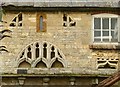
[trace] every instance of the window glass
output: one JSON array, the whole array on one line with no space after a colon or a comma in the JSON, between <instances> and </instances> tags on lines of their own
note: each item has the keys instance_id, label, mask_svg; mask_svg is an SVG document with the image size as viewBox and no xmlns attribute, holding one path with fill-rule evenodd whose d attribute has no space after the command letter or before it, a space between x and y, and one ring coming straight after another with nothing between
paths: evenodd
<instances>
[{"instance_id":1,"label":"window glass","mask_svg":"<svg viewBox=\"0 0 120 87\"><path fill-rule=\"evenodd\" d=\"M101 29L101 19L99 18L94 18L94 29Z\"/></svg>"},{"instance_id":2,"label":"window glass","mask_svg":"<svg viewBox=\"0 0 120 87\"><path fill-rule=\"evenodd\" d=\"M115 29L117 26L117 18L111 18L111 29Z\"/></svg>"},{"instance_id":3,"label":"window glass","mask_svg":"<svg viewBox=\"0 0 120 87\"><path fill-rule=\"evenodd\" d=\"M103 36L109 36L109 31L103 31Z\"/></svg>"},{"instance_id":4,"label":"window glass","mask_svg":"<svg viewBox=\"0 0 120 87\"><path fill-rule=\"evenodd\" d=\"M109 18L104 18L103 17L102 22L103 29L109 29Z\"/></svg>"},{"instance_id":5,"label":"window glass","mask_svg":"<svg viewBox=\"0 0 120 87\"><path fill-rule=\"evenodd\" d=\"M111 37L112 40L110 41L115 42L118 40L118 32L112 31L111 30L111 35L112 39Z\"/></svg>"},{"instance_id":6,"label":"window glass","mask_svg":"<svg viewBox=\"0 0 120 87\"><path fill-rule=\"evenodd\" d=\"M99 38L94 38L95 43L96 42L100 42L102 40Z\"/></svg>"},{"instance_id":7,"label":"window glass","mask_svg":"<svg viewBox=\"0 0 120 87\"><path fill-rule=\"evenodd\" d=\"M40 30L43 30L43 18L44 17L40 16Z\"/></svg>"},{"instance_id":8,"label":"window glass","mask_svg":"<svg viewBox=\"0 0 120 87\"><path fill-rule=\"evenodd\" d=\"M46 14L44 13L37 13L36 20L37 18L37 23L36 28L37 32L46 32L46 25L47 27L46 23L47 17L46 19Z\"/></svg>"},{"instance_id":9,"label":"window glass","mask_svg":"<svg viewBox=\"0 0 120 87\"><path fill-rule=\"evenodd\" d=\"M94 37L102 36L101 35L101 31L94 31Z\"/></svg>"},{"instance_id":10,"label":"window glass","mask_svg":"<svg viewBox=\"0 0 120 87\"><path fill-rule=\"evenodd\" d=\"M109 39L103 39L104 42L109 42Z\"/></svg>"}]
</instances>

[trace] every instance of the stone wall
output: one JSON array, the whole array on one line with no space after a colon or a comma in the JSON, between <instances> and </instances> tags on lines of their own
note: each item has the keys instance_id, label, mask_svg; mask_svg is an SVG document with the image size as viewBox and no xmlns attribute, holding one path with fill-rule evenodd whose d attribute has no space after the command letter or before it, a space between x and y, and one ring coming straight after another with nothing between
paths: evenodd
<instances>
[{"instance_id":1,"label":"stone wall","mask_svg":"<svg viewBox=\"0 0 120 87\"><path fill-rule=\"evenodd\" d=\"M65 61L67 65L67 67L63 68L47 69L41 68L43 69L36 68L38 69L30 68L28 69L28 73L43 74L69 74L78 74L85 75L83 74L90 75L97 75L101 74L108 75L113 73L118 70L116 69L106 69L108 70L100 69L99 70L97 69L98 65L97 63L101 57L104 61L104 59L109 60L109 59L114 60L114 59L118 60L118 50L107 50L101 49L103 50L98 50L90 49L89 45L90 46L92 42L92 16L90 13L82 12L65 12L67 13L61 12L44 12L45 15L46 13L46 20L45 20L47 25L46 28L46 32L36 32L36 26L37 22L36 18L37 12L21 12L22 14L22 27L11 27L9 26L13 18L19 14L19 12L10 12L8 11L3 17L4 20L8 22L2 27L5 28L9 29L13 32L10 35L13 37L11 38L6 38L1 41L1 44L6 46L9 51L9 53L2 52L2 68L3 74L16 74L17 72L18 67L16 66L17 64L17 59L20 53L25 47L31 43L38 41L42 42L45 41L49 42L53 44L58 48L61 50L65 57ZM67 14L75 23L76 21L76 25L71 27L64 27L63 24L63 14ZM39 13L42 14L43 12Z\"/></svg>"}]
</instances>

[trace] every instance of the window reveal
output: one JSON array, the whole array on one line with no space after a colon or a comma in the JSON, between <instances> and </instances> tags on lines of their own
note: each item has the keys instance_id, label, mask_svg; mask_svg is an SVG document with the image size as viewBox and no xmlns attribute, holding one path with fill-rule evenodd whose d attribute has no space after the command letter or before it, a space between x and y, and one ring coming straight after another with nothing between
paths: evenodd
<instances>
[{"instance_id":1,"label":"window reveal","mask_svg":"<svg viewBox=\"0 0 120 87\"><path fill-rule=\"evenodd\" d=\"M37 19L36 17L37 21L37 32L45 32L46 30L46 14L43 14L39 13L41 14L37 13Z\"/></svg>"},{"instance_id":2,"label":"window reveal","mask_svg":"<svg viewBox=\"0 0 120 87\"><path fill-rule=\"evenodd\" d=\"M44 17L40 16L40 31L44 30L43 29L43 18Z\"/></svg>"}]
</instances>

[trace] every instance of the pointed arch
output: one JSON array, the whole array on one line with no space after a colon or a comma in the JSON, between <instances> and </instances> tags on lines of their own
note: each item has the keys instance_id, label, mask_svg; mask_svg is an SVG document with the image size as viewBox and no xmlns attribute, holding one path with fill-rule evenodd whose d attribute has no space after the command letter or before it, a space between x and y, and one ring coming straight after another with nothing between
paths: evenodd
<instances>
[{"instance_id":1,"label":"pointed arch","mask_svg":"<svg viewBox=\"0 0 120 87\"><path fill-rule=\"evenodd\" d=\"M63 67L66 67L67 66L65 62L63 61L65 60L59 57L51 59L50 64L50 68L52 68L54 63L57 64L54 62L58 61L57 62L61 63Z\"/></svg>"},{"instance_id":2,"label":"pointed arch","mask_svg":"<svg viewBox=\"0 0 120 87\"><path fill-rule=\"evenodd\" d=\"M30 68L31 67L30 63L29 63L25 61L24 61L20 63L18 67L21 68Z\"/></svg>"},{"instance_id":3,"label":"pointed arch","mask_svg":"<svg viewBox=\"0 0 120 87\"><path fill-rule=\"evenodd\" d=\"M30 64L33 62L29 59L25 58L22 58L18 60L20 61L17 62L17 67L19 67L21 63L26 62Z\"/></svg>"},{"instance_id":4,"label":"pointed arch","mask_svg":"<svg viewBox=\"0 0 120 87\"><path fill-rule=\"evenodd\" d=\"M47 59L43 58L39 58L37 59L33 62L32 67L36 67L37 69L36 65L37 67L37 64L41 63L40 62L44 63L47 68L48 66L48 64Z\"/></svg>"},{"instance_id":5,"label":"pointed arch","mask_svg":"<svg viewBox=\"0 0 120 87\"><path fill-rule=\"evenodd\" d=\"M46 41L36 41L38 42L34 42L28 45L22 50L18 56L17 61L18 61L17 63L17 67L18 67L20 63L24 61L24 60L31 64L31 67L34 67L39 68L45 66L44 68L47 67L47 68L51 68L53 64L55 67L56 63L56 62L60 65L64 67L68 66L67 65L66 63L64 54L62 53L60 49L59 49L54 45Z\"/></svg>"},{"instance_id":6,"label":"pointed arch","mask_svg":"<svg viewBox=\"0 0 120 87\"><path fill-rule=\"evenodd\" d=\"M36 68L47 68L46 64L42 61L41 61L37 63L35 67Z\"/></svg>"},{"instance_id":7,"label":"pointed arch","mask_svg":"<svg viewBox=\"0 0 120 87\"><path fill-rule=\"evenodd\" d=\"M9 25L11 27L22 27L22 23L23 17L21 12L17 14L11 21Z\"/></svg>"},{"instance_id":8,"label":"pointed arch","mask_svg":"<svg viewBox=\"0 0 120 87\"><path fill-rule=\"evenodd\" d=\"M51 68L63 68L64 67L62 63L56 59L52 64Z\"/></svg>"}]
</instances>

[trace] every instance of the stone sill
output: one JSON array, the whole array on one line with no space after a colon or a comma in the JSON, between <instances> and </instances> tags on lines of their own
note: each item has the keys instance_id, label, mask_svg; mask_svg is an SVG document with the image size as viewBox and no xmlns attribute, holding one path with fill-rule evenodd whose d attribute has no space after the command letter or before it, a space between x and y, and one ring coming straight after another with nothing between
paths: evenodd
<instances>
[{"instance_id":1,"label":"stone sill","mask_svg":"<svg viewBox=\"0 0 120 87\"><path fill-rule=\"evenodd\" d=\"M3 74L0 76L5 77L108 77L112 75L110 74L106 75L102 74Z\"/></svg>"},{"instance_id":2,"label":"stone sill","mask_svg":"<svg viewBox=\"0 0 120 87\"><path fill-rule=\"evenodd\" d=\"M120 44L116 43L92 43L94 44L90 44L89 47L91 49L106 50L119 50L120 48Z\"/></svg>"}]
</instances>

